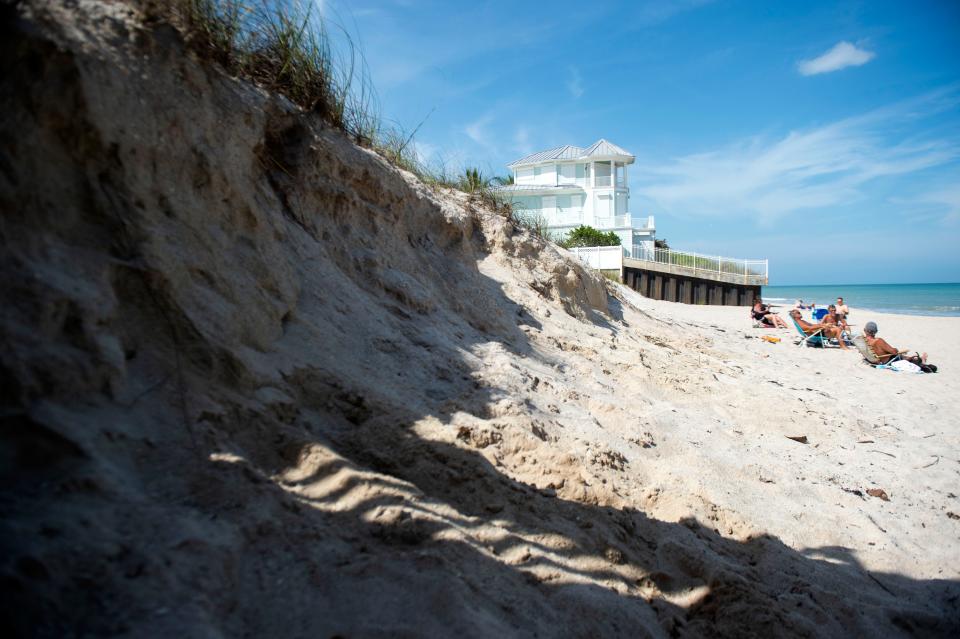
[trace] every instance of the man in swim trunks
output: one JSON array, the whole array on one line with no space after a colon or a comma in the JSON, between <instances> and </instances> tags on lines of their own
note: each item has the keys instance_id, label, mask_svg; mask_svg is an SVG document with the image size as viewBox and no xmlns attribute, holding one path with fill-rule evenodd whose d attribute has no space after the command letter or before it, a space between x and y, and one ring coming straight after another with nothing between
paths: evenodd
<instances>
[{"instance_id":1,"label":"man in swim trunks","mask_svg":"<svg viewBox=\"0 0 960 639\"><path fill-rule=\"evenodd\" d=\"M835 324L820 323L816 324L812 324L803 320L798 310L793 310L789 313L796 321L806 335L811 335L820 330L822 335L829 338L836 338L841 349L845 350L849 350L842 338L842 329Z\"/></svg>"}]
</instances>

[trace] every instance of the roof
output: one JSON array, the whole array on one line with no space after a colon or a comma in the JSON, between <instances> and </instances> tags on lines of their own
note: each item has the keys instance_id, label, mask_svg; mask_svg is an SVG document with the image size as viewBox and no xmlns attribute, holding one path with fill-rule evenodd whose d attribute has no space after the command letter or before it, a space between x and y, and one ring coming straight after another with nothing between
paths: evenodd
<instances>
[{"instance_id":1,"label":"roof","mask_svg":"<svg viewBox=\"0 0 960 639\"><path fill-rule=\"evenodd\" d=\"M581 186L574 184L560 184L556 185L534 184L512 184L494 187L494 190L512 192L536 191L572 189L583 190Z\"/></svg>"},{"instance_id":2,"label":"roof","mask_svg":"<svg viewBox=\"0 0 960 639\"><path fill-rule=\"evenodd\" d=\"M531 154L507 165L509 168L520 165L535 164L552 160L567 160L584 159L600 157L617 157L628 158L633 162L634 156L622 148L604 139L600 139L589 147L583 148L570 145L565 145Z\"/></svg>"},{"instance_id":3,"label":"roof","mask_svg":"<svg viewBox=\"0 0 960 639\"><path fill-rule=\"evenodd\" d=\"M584 151L584 157L601 156L624 156L632 158L635 157L632 154L620 147L604 139L600 139Z\"/></svg>"}]
</instances>

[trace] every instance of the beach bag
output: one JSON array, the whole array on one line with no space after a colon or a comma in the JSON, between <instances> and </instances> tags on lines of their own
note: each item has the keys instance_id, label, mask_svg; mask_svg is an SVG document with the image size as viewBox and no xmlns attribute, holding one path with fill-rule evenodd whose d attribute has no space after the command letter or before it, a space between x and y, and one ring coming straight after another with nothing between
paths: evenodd
<instances>
[{"instance_id":1,"label":"beach bag","mask_svg":"<svg viewBox=\"0 0 960 639\"><path fill-rule=\"evenodd\" d=\"M888 367L900 372L915 373L921 373L923 372L920 367L913 363L905 360L898 360L888 364Z\"/></svg>"}]
</instances>

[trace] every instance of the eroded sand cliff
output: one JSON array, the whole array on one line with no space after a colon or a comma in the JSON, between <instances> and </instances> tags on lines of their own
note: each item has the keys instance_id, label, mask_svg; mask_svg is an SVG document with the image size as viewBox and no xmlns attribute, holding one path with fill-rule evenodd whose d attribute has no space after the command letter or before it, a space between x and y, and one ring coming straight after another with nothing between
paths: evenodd
<instances>
[{"instance_id":1,"label":"eroded sand cliff","mask_svg":"<svg viewBox=\"0 0 960 639\"><path fill-rule=\"evenodd\" d=\"M685 429L761 428L742 414L755 397L723 388L747 373L709 339L710 327L652 316L633 296L586 271L562 252L459 193L432 190L285 101L196 60L170 25L148 22L126 3L88 1L3 5L0 185L2 264L2 572L7 625L24 636L726 636L949 635L957 629L957 583L932 574L869 573L853 561L804 553L775 526L721 504L691 478L724 477L723 467L709 469Z\"/></svg>"}]
</instances>

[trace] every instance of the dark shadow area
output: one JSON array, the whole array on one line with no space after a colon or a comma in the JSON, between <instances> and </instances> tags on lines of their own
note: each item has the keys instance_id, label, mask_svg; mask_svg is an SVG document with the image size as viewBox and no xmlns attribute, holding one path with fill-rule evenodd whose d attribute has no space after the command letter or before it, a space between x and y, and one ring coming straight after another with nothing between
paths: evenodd
<instances>
[{"instance_id":1,"label":"dark shadow area","mask_svg":"<svg viewBox=\"0 0 960 639\"><path fill-rule=\"evenodd\" d=\"M508 427L495 424L500 409L522 415L526 407L493 381L477 378L479 353L496 347L515 360L541 357L523 329L543 331L543 323L476 268L488 246L482 225L464 238L435 201L407 187L401 177L316 122L267 98L251 107L249 91L218 72L183 60L178 68L150 67L150 78L125 95L131 108L189 80L193 93L215 93L216 104L248 109L251 122L268 112L264 147L196 148L146 148L121 127L102 136L95 119L87 122L83 77L110 76L109 62L57 52L36 33L15 31L0 49L4 113L0 126L0 203L15 205L0 226L4 285L1 382L0 586L4 626L15 636L247 636L321 637L510 636L959 636L960 583L867 572L846 548L794 550L772 535L736 541L697 521L663 522L636 510L574 501L518 481L484 453ZM137 186L141 163L178 168L191 156L213 174L198 182ZM213 192L218 154L241 156L253 195ZM622 304L611 297L609 318L583 313L608 330L624 331ZM450 429L449 442L425 437L416 431L424 420ZM489 425L483 437L456 431L457 415ZM203 244L214 221L226 228L220 254ZM166 237L183 250L170 257L153 243ZM283 156L279 169L261 166L255 155ZM157 45L146 34L138 52L149 58ZM188 204L203 211L202 224L189 217ZM60 83L70 103L56 103ZM189 132L190 116L176 124Z\"/></svg>"}]
</instances>

